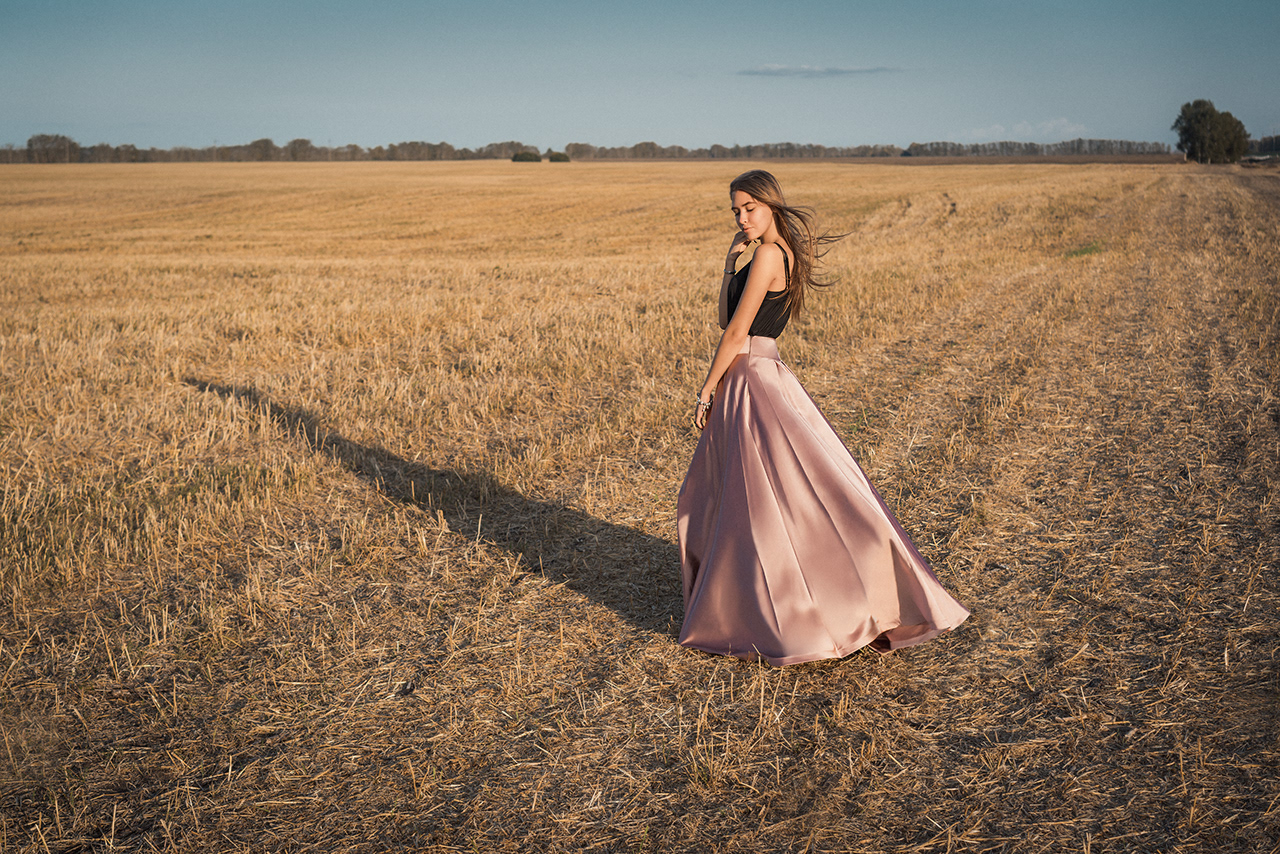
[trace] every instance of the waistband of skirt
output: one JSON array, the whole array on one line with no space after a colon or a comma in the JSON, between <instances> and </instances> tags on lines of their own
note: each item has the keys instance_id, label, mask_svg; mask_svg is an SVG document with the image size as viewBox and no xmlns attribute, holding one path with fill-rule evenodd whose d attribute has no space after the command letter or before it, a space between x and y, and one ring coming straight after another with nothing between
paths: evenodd
<instances>
[{"instance_id":1,"label":"waistband of skirt","mask_svg":"<svg viewBox=\"0 0 1280 854\"><path fill-rule=\"evenodd\" d=\"M747 354L771 359L780 360L776 339L764 336L747 336L738 354Z\"/></svg>"}]
</instances>

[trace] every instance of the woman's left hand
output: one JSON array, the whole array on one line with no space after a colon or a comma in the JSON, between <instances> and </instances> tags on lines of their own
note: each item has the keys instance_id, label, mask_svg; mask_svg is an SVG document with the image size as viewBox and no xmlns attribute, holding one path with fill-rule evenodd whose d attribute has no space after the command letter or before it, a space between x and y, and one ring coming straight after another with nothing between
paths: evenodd
<instances>
[{"instance_id":1,"label":"woman's left hand","mask_svg":"<svg viewBox=\"0 0 1280 854\"><path fill-rule=\"evenodd\" d=\"M734 236L726 258L726 270L733 266L736 262L738 258L748 247L752 241L747 237L745 233L739 230Z\"/></svg>"},{"instance_id":2,"label":"woman's left hand","mask_svg":"<svg viewBox=\"0 0 1280 854\"><path fill-rule=\"evenodd\" d=\"M694 420L694 424L700 431L705 428L712 403L712 399L708 396L705 400L700 396L695 406Z\"/></svg>"}]
</instances>

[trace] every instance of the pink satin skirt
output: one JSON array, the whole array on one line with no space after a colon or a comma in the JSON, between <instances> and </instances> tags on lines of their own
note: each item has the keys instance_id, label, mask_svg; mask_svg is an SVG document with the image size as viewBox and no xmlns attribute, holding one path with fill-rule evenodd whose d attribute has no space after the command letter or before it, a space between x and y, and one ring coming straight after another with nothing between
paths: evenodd
<instances>
[{"instance_id":1,"label":"pink satin skirt","mask_svg":"<svg viewBox=\"0 0 1280 854\"><path fill-rule=\"evenodd\" d=\"M821 412L780 358L774 339L750 336L722 381L679 495L677 510L685 615L679 642L686 647L780 665L844 656L868 644L881 652L921 643L960 624L970 613L947 593Z\"/></svg>"}]
</instances>

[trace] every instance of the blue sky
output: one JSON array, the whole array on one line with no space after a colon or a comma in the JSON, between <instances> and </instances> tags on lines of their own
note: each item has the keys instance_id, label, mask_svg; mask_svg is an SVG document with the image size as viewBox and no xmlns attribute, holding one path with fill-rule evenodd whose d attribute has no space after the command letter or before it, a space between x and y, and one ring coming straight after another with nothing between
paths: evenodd
<instances>
[{"instance_id":1,"label":"blue sky","mask_svg":"<svg viewBox=\"0 0 1280 854\"><path fill-rule=\"evenodd\" d=\"M417 139L471 147L510 139L557 150L569 142L625 146L646 140L692 147L786 141L838 145L1005 140L1051 142L1079 137L1175 142L1170 126L1182 102L1205 97L1242 120L1254 137L1280 133L1280 102L1273 83L1280 54L1280 1L1239 0L1226 7L1180 0L1021 0L833 0L613 3L608 0L287 2L232 0L0 0L0 142L21 146L35 133L60 133L81 142L173 147L306 138L319 145L376 145Z\"/></svg>"}]
</instances>

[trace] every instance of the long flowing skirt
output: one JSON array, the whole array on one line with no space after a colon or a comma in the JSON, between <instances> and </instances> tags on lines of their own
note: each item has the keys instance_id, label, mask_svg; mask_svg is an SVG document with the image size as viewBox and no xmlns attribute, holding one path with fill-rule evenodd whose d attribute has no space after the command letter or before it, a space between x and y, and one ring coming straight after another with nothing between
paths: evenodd
<instances>
[{"instance_id":1,"label":"long flowing skirt","mask_svg":"<svg viewBox=\"0 0 1280 854\"><path fill-rule=\"evenodd\" d=\"M685 614L679 642L688 647L781 665L844 656L868 644L881 652L921 643L960 624L970 613L946 592L824 416L780 358L774 339L750 336L722 381L680 492L677 509Z\"/></svg>"}]
</instances>

